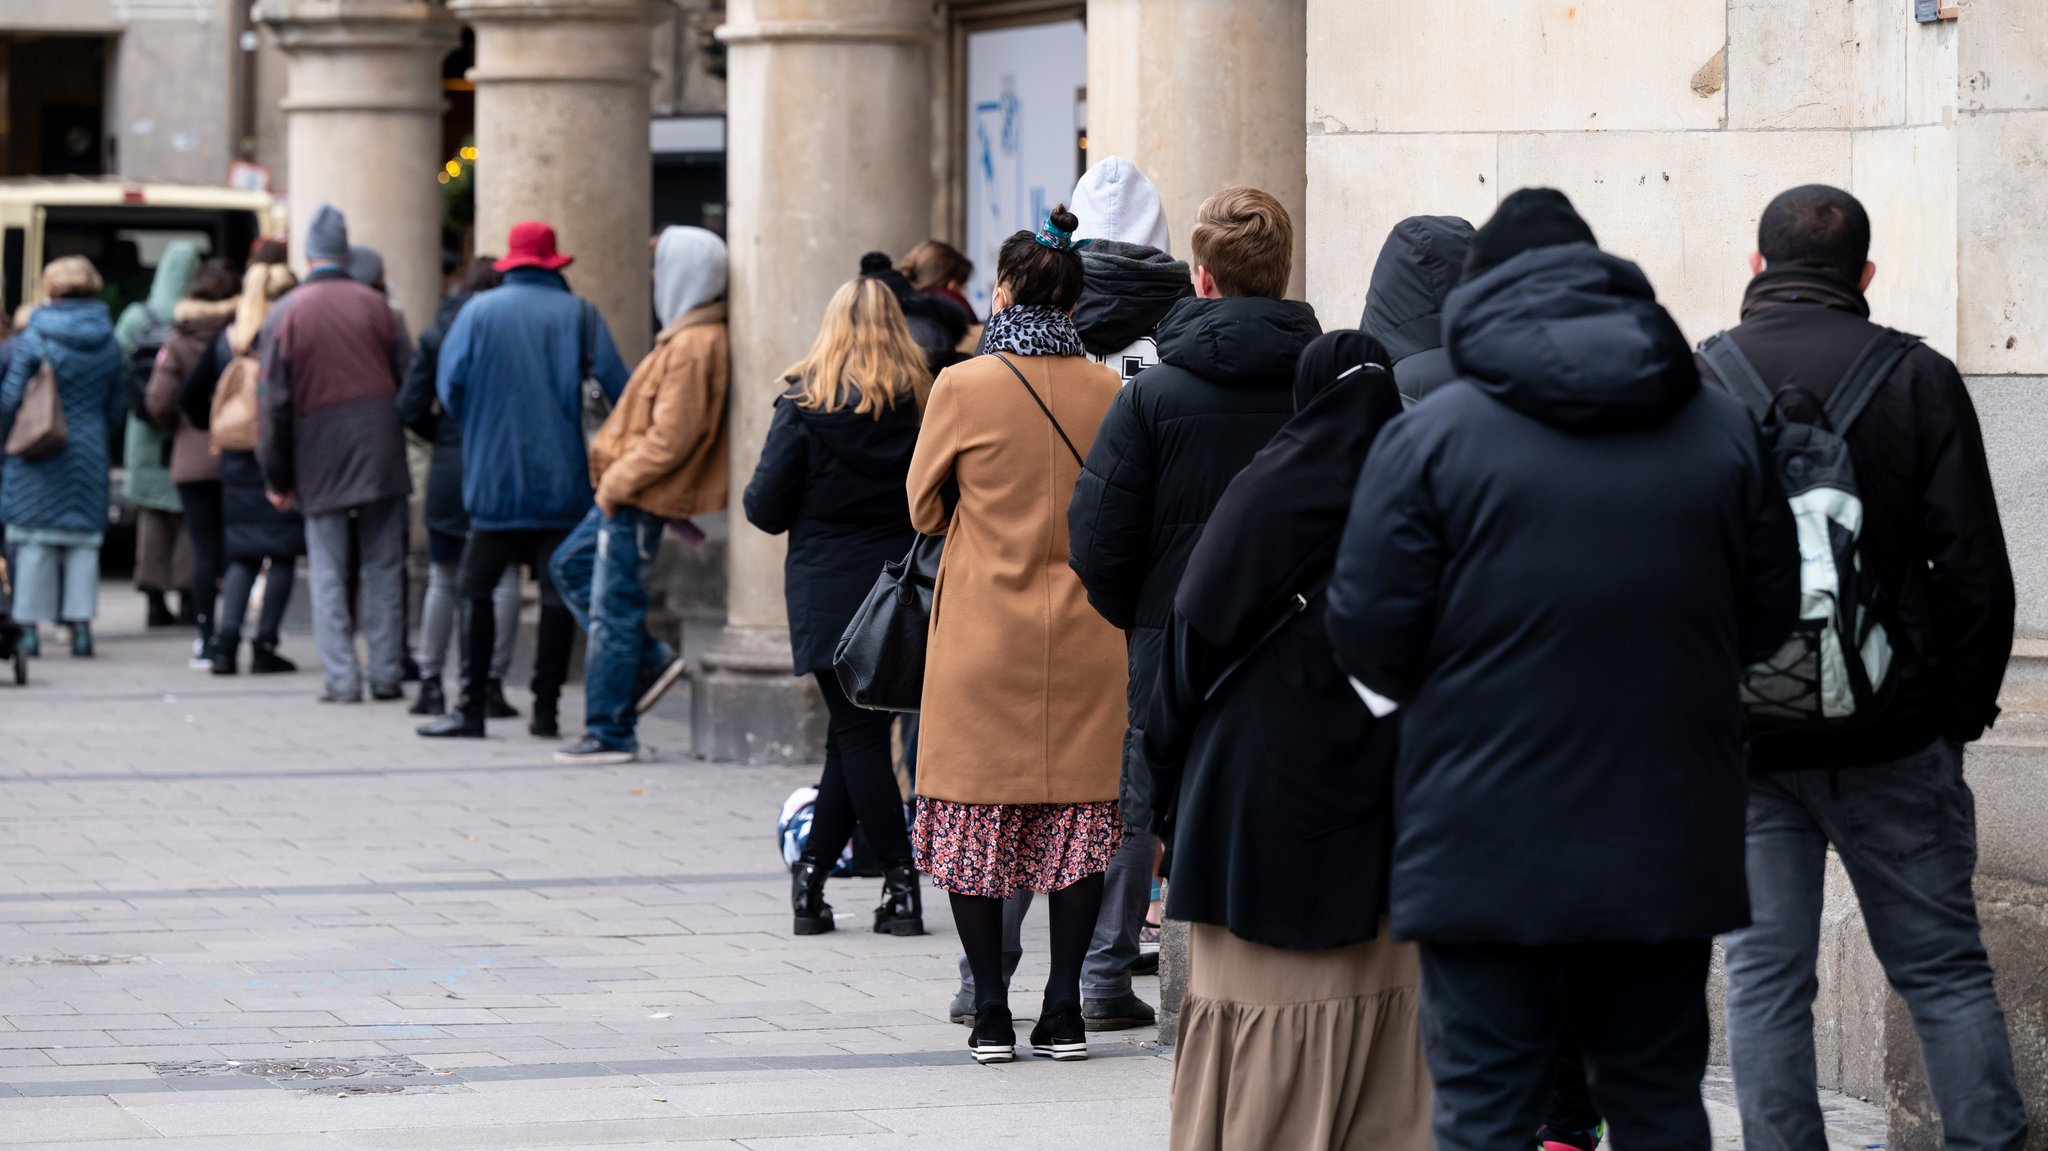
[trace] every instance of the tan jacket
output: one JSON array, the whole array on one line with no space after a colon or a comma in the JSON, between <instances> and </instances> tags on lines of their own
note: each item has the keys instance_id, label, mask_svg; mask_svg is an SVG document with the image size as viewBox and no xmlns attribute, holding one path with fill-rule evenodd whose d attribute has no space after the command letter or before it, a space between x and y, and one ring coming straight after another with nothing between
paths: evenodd
<instances>
[{"instance_id":1,"label":"tan jacket","mask_svg":"<svg viewBox=\"0 0 2048 1151\"><path fill-rule=\"evenodd\" d=\"M687 312L659 335L655 346L635 369L618 403L589 446L590 476L601 500L631 506L664 518L681 518L725 509L728 498L726 407L728 387L728 341L725 303L720 301Z\"/></svg>"},{"instance_id":2,"label":"tan jacket","mask_svg":"<svg viewBox=\"0 0 2048 1151\"><path fill-rule=\"evenodd\" d=\"M981 356L940 373L930 398L907 483L913 521L920 531L947 537L933 604L921 713L918 794L973 804L1060 804L1117 800L1126 708L1126 637L1095 612L1070 564L1066 511L1081 468L1017 377L994 356ZM1084 456L1121 384L1115 373L1082 357L1012 357ZM960 501L949 516L941 493L948 480L958 480Z\"/></svg>"},{"instance_id":3,"label":"tan jacket","mask_svg":"<svg viewBox=\"0 0 2048 1151\"><path fill-rule=\"evenodd\" d=\"M185 299L175 305L173 330L156 362L146 388L146 401L150 417L158 427L175 432L169 468L171 481L178 484L218 481L220 464L212 452L209 433L192 425L179 407L179 394L186 379L195 369L218 334L234 318L238 302L234 299L211 301Z\"/></svg>"}]
</instances>

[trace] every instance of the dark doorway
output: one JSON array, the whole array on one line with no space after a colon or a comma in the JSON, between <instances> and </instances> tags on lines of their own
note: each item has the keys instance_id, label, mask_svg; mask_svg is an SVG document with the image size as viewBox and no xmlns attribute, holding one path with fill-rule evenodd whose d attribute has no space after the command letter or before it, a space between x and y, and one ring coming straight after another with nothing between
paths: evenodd
<instances>
[{"instance_id":1,"label":"dark doorway","mask_svg":"<svg viewBox=\"0 0 2048 1151\"><path fill-rule=\"evenodd\" d=\"M4 73L5 118L0 123L0 175L102 175L110 170L105 130L107 77L114 41L107 37L18 34L0 37L0 73Z\"/></svg>"}]
</instances>

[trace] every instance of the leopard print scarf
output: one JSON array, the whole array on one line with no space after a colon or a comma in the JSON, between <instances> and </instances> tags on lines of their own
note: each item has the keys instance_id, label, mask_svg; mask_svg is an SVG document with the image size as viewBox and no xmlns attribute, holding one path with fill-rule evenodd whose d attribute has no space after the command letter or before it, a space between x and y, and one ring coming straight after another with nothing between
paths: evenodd
<instances>
[{"instance_id":1,"label":"leopard print scarf","mask_svg":"<svg viewBox=\"0 0 2048 1151\"><path fill-rule=\"evenodd\" d=\"M1070 315L1051 305L1013 305L993 314L986 325L980 347L981 353L1007 352L1023 356L1083 356L1084 350Z\"/></svg>"}]
</instances>

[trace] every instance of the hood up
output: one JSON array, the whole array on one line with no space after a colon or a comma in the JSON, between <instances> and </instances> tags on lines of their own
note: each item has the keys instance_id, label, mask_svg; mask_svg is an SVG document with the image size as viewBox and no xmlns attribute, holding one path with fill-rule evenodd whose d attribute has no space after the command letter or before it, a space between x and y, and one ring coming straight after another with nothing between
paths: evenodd
<instances>
[{"instance_id":1,"label":"hood up","mask_svg":"<svg viewBox=\"0 0 2048 1151\"><path fill-rule=\"evenodd\" d=\"M1256 297L1227 297L1212 299L1191 297L1174 304L1155 332L1161 360L1218 383L1263 385L1279 379L1292 380L1301 351L1322 331L1312 308L1305 302Z\"/></svg>"},{"instance_id":2,"label":"hood up","mask_svg":"<svg viewBox=\"0 0 2048 1151\"><path fill-rule=\"evenodd\" d=\"M1700 384L1690 347L1638 266L1583 242L1529 249L1456 289L1446 304L1443 328L1452 364L1459 374L1510 408L1560 429L1593 434L1659 425L1692 398Z\"/></svg>"},{"instance_id":3,"label":"hood up","mask_svg":"<svg viewBox=\"0 0 2048 1151\"><path fill-rule=\"evenodd\" d=\"M1176 301L1194 296L1189 266L1152 246L1097 238L1079 251L1084 269L1084 288L1072 316L1086 351L1102 357L1125 349L1140 338L1151 335Z\"/></svg>"},{"instance_id":4,"label":"hood up","mask_svg":"<svg viewBox=\"0 0 2048 1151\"><path fill-rule=\"evenodd\" d=\"M1452 216L1412 216L1396 224L1385 241L1373 271L1360 329L1381 342L1395 362L1442 345L1441 316L1447 299L1460 280L1474 228L1468 221Z\"/></svg>"},{"instance_id":5,"label":"hood up","mask_svg":"<svg viewBox=\"0 0 2048 1151\"><path fill-rule=\"evenodd\" d=\"M1120 156L1109 156L1088 169L1076 185L1068 206L1080 223L1074 234L1076 239L1107 240L1146 246L1170 254L1170 236L1158 191L1151 181L1130 161Z\"/></svg>"},{"instance_id":6,"label":"hood up","mask_svg":"<svg viewBox=\"0 0 2048 1151\"><path fill-rule=\"evenodd\" d=\"M850 396L845 406L834 410L796 408L797 414L807 431L822 447L854 471L873 479L901 479L913 452L921 424L921 415L913 398L903 396L893 408L884 411L879 419L853 411Z\"/></svg>"},{"instance_id":7,"label":"hood up","mask_svg":"<svg viewBox=\"0 0 2048 1151\"><path fill-rule=\"evenodd\" d=\"M684 226L671 226L663 230L657 243L654 274L656 313L664 329L673 324L685 314L724 296L727 289L728 258L726 244L717 235L703 228Z\"/></svg>"}]
</instances>

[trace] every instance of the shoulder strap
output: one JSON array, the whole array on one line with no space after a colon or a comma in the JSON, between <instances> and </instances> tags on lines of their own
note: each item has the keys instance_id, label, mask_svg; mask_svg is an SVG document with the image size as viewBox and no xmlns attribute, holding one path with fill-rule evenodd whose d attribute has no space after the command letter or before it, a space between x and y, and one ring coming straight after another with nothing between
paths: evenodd
<instances>
[{"instance_id":1,"label":"shoulder strap","mask_svg":"<svg viewBox=\"0 0 2048 1151\"><path fill-rule=\"evenodd\" d=\"M1709 338L1697 350L1726 392L1747 403L1760 421L1768 416L1775 402L1775 394L1725 330Z\"/></svg>"},{"instance_id":2,"label":"shoulder strap","mask_svg":"<svg viewBox=\"0 0 2048 1151\"><path fill-rule=\"evenodd\" d=\"M595 324L596 308L587 300L582 302L582 313L579 337L580 373L579 381L591 378L594 368L595 336Z\"/></svg>"},{"instance_id":3,"label":"shoulder strap","mask_svg":"<svg viewBox=\"0 0 2048 1151\"><path fill-rule=\"evenodd\" d=\"M1001 352L997 351L993 353L1021 382L1074 457L1078 465L1083 463L1082 456L1046 404L1016 365Z\"/></svg>"},{"instance_id":4,"label":"shoulder strap","mask_svg":"<svg viewBox=\"0 0 2048 1151\"><path fill-rule=\"evenodd\" d=\"M1887 327L1880 330L1857 356L1831 394L1826 407L1830 425L1838 435L1845 435L1874 397L1877 390L1914 346L1920 342L1919 338Z\"/></svg>"},{"instance_id":5,"label":"shoulder strap","mask_svg":"<svg viewBox=\"0 0 2048 1151\"><path fill-rule=\"evenodd\" d=\"M1275 616L1245 650L1220 671L1204 693L1203 698L1205 702L1212 700L1234 676L1244 668L1260 650L1325 591L1334 573L1333 568L1305 589L1290 597L1277 612Z\"/></svg>"}]
</instances>

